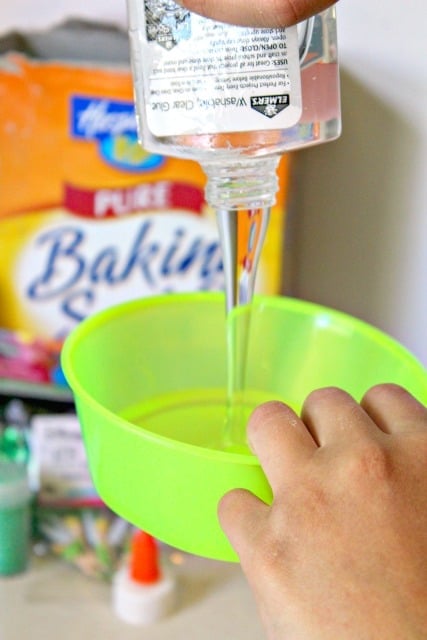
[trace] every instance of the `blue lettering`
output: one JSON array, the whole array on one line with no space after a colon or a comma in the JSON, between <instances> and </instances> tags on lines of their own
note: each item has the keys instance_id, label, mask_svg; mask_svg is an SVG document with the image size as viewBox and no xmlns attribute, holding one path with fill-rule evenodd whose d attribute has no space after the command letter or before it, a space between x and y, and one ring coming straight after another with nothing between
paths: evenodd
<instances>
[{"instance_id":1,"label":"blue lettering","mask_svg":"<svg viewBox=\"0 0 427 640\"><path fill-rule=\"evenodd\" d=\"M117 248L111 247L107 247L96 256L94 261L90 270L90 280L94 283L98 283L104 281L114 285L116 278L114 275L114 269L117 263L118 257Z\"/></svg>"},{"instance_id":2,"label":"blue lettering","mask_svg":"<svg viewBox=\"0 0 427 640\"><path fill-rule=\"evenodd\" d=\"M147 282L152 285L155 285L155 280L150 270L150 262L158 253L161 247L156 243L146 246L142 246L152 225L150 222L145 222L141 227L131 248L130 254L126 264L118 280L123 281L127 279L135 267L139 265L144 276Z\"/></svg>"},{"instance_id":3,"label":"blue lettering","mask_svg":"<svg viewBox=\"0 0 427 640\"><path fill-rule=\"evenodd\" d=\"M88 312L87 310L90 304L94 302L95 298L94 292L89 290L82 290L80 291L74 291L62 301L61 308L64 314L69 318L78 322L84 320ZM82 307L82 311L78 311L76 304Z\"/></svg>"},{"instance_id":4,"label":"blue lettering","mask_svg":"<svg viewBox=\"0 0 427 640\"><path fill-rule=\"evenodd\" d=\"M187 272L195 262L202 247L202 241L200 237L194 240L192 244L189 248L186 255L182 258L180 262L177 266L176 272L179 273Z\"/></svg>"},{"instance_id":5,"label":"blue lettering","mask_svg":"<svg viewBox=\"0 0 427 640\"><path fill-rule=\"evenodd\" d=\"M83 232L73 227L62 227L50 231L40 236L37 240L38 245L51 243L51 248L48 254L45 268L41 275L34 280L28 287L28 296L32 299L49 299L72 287L81 277L85 267L84 259L76 251L84 237Z\"/></svg>"},{"instance_id":6,"label":"blue lettering","mask_svg":"<svg viewBox=\"0 0 427 640\"><path fill-rule=\"evenodd\" d=\"M57 298L59 308L64 315L79 323L97 304L97 288L104 287L103 296L108 288L127 281L137 272L149 292L172 291L176 288L176 279L183 280L191 275L192 286L199 289L218 288L222 286L222 272L223 268L220 247L217 240L206 241L202 235L195 236L183 226L168 230L165 238L158 241L153 237L156 221L147 217L138 228L131 242L127 243L130 237L123 234L117 237L115 243L100 248L95 254L91 253L85 228L74 227L66 225L52 229L40 236L35 242L35 248L44 255L39 273L32 276L27 288L27 296L34 301L45 301Z\"/></svg>"},{"instance_id":7,"label":"blue lettering","mask_svg":"<svg viewBox=\"0 0 427 640\"><path fill-rule=\"evenodd\" d=\"M200 273L204 284L203 289L208 289L215 285L215 277L219 274L223 274L223 264L221 251L217 242L214 242L206 247L204 259L202 262Z\"/></svg>"},{"instance_id":8,"label":"blue lettering","mask_svg":"<svg viewBox=\"0 0 427 640\"><path fill-rule=\"evenodd\" d=\"M161 274L165 276L170 275L173 271L173 267L171 263L176 253L180 246L182 239L185 235L185 231L181 228L175 229L175 241L173 241L171 246L167 252L163 260L160 270Z\"/></svg>"}]
</instances>

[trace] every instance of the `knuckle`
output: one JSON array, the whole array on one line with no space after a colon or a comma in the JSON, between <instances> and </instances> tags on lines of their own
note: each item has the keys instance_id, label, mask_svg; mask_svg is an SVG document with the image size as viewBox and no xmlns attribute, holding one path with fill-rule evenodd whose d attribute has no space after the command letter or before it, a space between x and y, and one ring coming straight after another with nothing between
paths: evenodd
<instances>
[{"instance_id":1,"label":"knuckle","mask_svg":"<svg viewBox=\"0 0 427 640\"><path fill-rule=\"evenodd\" d=\"M366 484L370 485L372 481L379 482L387 482L393 477L393 465L392 460L387 449L381 442L374 440L370 440L354 447L351 455L347 458L345 466L345 473L350 480L359 484Z\"/></svg>"},{"instance_id":2,"label":"knuckle","mask_svg":"<svg viewBox=\"0 0 427 640\"><path fill-rule=\"evenodd\" d=\"M310 392L305 401L304 406L307 407L314 407L325 402L330 402L344 397L349 398L348 394L343 390L337 387L330 386L316 389Z\"/></svg>"},{"instance_id":3,"label":"knuckle","mask_svg":"<svg viewBox=\"0 0 427 640\"><path fill-rule=\"evenodd\" d=\"M253 549L251 564L263 575L273 576L277 570L279 565L288 554L288 550L285 544L285 537L282 532L279 536L275 528L267 528L263 533L261 544L256 545Z\"/></svg>"},{"instance_id":4,"label":"knuckle","mask_svg":"<svg viewBox=\"0 0 427 640\"><path fill-rule=\"evenodd\" d=\"M278 423L285 417L287 419L293 419L294 417L292 410L281 402L273 400L257 406L253 411L248 421L247 429L250 439L257 436L259 432L272 427L276 428Z\"/></svg>"},{"instance_id":5,"label":"knuckle","mask_svg":"<svg viewBox=\"0 0 427 640\"><path fill-rule=\"evenodd\" d=\"M327 386L329 387L324 387L313 390L309 395L308 398L314 400L322 399L327 396L328 398L332 395L337 395L343 393L342 390L337 387L331 386Z\"/></svg>"},{"instance_id":6,"label":"knuckle","mask_svg":"<svg viewBox=\"0 0 427 640\"><path fill-rule=\"evenodd\" d=\"M251 417L251 421L256 422L265 422L263 421L274 419L277 413L283 410L284 406L282 402L274 400L272 400L259 405L253 410Z\"/></svg>"},{"instance_id":7,"label":"knuckle","mask_svg":"<svg viewBox=\"0 0 427 640\"><path fill-rule=\"evenodd\" d=\"M402 446L406 445L406 449L411 450L407 452L411 457L414 465L419 465L423 468L427 467L427 429L420 431L414 431L411 433L406 435L405 439L405 443L401 442Z\"/></svg>"},{"instance_id":8,"label":"knuckle","mask_svg":"<svg viewBox=\"0 0 427 640\"><path fill-rule=\"evenodd\" d=\"M394 383L381 383L373 386L366 391L362 399L362 405L366 403L371 404L376 404L377 401L385 396L397 396L401 395L406 392L402 387Z\"/></svg>"}]
</instances>

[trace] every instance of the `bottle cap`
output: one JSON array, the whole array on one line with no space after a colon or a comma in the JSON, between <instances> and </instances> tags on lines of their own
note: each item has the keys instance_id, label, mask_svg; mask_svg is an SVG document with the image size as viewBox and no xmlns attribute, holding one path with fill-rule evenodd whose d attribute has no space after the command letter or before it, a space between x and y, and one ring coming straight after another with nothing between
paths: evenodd
<instances>
[{"instance_id":1,"label":"bottle cap","mask_svg":"<svg viewBox=\"0 0 427 640\"><path fill-rule=\"evenodd\" d=\"M158 556L158 549L157 544L153 537L143 531L137 531L133 536L131 544L131 554L129 571L131 580L141 584L152 584L157 582L160 578L160 574Z\"/></svg>"}]
</instances>

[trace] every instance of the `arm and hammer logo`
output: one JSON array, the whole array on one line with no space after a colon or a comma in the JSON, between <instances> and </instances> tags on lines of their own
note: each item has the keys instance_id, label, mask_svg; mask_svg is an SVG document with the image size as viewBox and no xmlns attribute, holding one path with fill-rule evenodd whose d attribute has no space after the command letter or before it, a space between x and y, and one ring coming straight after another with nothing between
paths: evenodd
<instances>
[{"instance_id":1,"label":"arm and hammer logo","mask_svg":"<svg viewBox=\"0 0 427 640\"><path fill-rule=\"evenodd\" d=\"M290 105L290 94L281 94L279 95L257 96L251 96L250 101L251 107L266 117L272 118L277 115L287 107Z\"/></svg>"}]
</instances>

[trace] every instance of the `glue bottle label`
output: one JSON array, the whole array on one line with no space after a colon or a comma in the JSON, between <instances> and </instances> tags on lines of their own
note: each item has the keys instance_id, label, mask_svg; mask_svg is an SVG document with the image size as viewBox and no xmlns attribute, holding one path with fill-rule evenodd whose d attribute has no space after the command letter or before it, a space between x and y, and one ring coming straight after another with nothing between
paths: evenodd
<instances>
[{"instance_id":1,"label":"glue bottle label","mask_svg":"<svg viewBox=\"0 0 427 640\"><path fill-rule=\"evenodd\" d=\"M302 107L297 27L278 29L259 29L231 26L200 17L169 0L144 0L143 9L139 9L137 16L130 14L130 33L134 62L143 64L147 72L143 76L147 125L153 135L164 136L290 128L300 120ZM143 29L133 28L132 21L139 25L142 17Z\"/></svg>"}]
</instances>

